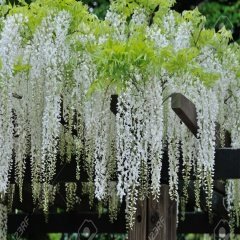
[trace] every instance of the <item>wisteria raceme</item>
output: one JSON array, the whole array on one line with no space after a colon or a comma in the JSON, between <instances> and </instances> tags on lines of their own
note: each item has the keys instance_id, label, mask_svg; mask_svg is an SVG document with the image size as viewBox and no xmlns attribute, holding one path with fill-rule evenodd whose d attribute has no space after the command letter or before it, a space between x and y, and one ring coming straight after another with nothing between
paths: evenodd
<instances>
[{"instance_id":1,"label":"wisteria raceme","mask_svg":"<svg viewBox=\"0 0 240 240\"><path fill-rule=\"evenodd\" d=\"M170 12L165 16L164 17L163 25L165 32L166 30L166 35L168 39L172 39L175 35L176 29L176 24L174 15L172 11L168 11Z\"/></svg>"},{"instance_id":2,"label":"wisteria raceme","mask_svg":"<svg viewBox=\"0 0 240 240\"><path fill-rule=\"evenodd\" d=\"M189 48L190 46L190 40L192 28L191 24L184 22L186 23L182 23L178 28L176 34L176 38L174 39L174 43L173 43L175 50L181 50L179 49Z\"/></svg>"},{"instance_id":3,"label":"wisteria raceme","mask_svg":"<svg viewBox=\"0 0 240 240\"><path fill-rule=\"evenodd\" d=\"M231 96L232 96L228 101L228 103L231 107L228 108L226 112L227 113L226 115L231 119L227 119L226 121L226 125L227 129L229 129L231 133L232 143L232 147L236 149L239 148L240 144L240 139L239 135L240 127L240 119L238 114L239 102L240 98L239 85L236 85L231 87Z\"/></svg>"},{"instance_id":4,"label":"wisteria raceme","mask_svg":"<svg viewBox=\"0 0 240 240\"><path fill-rule=\"evenodd\" d=\"M102 101L101 110L99 111L99 115L95 116L95 129L96 127L95 146L94 156L95 164L95 188L96 186L95 193L97 199L101 200L106 198L109 179L110 177L110 169L108 169L110 160L111 158L112 150L111 146L113 139L111 139L112 134L111 130L113 123L114 125L115 118L111 112L109 107L111 100L111 96L107 95L99 99L100 104Z\"/></svg>"},{"instance_id":5,"label":"wisteria raceme","mask_svg":"<svg viewBox=\"0 0 240 240\"><path fill-rule=\"evenodd\" d=\"M43 105L42 120L42 134L41 157L41 172L42 180L46 186L52 181L55 173L57 153L57 147L60 130L60 104L61 99L60 95L62 86L61 87L62 75L61 71L68 58L68 52L65 45L66 36L69 24L69 15L65 12L61 12L56 17L47 19L45 23L43 23L43 28L47 33L41 51L43 51L43 69L42 73L43 81L43 86L45 90L42 101ZM45 199L45 203L48 204L47 198L49 194L47 190L48 188L44 188ZM44 206L44 210L47 211L48 206ZM53 42L53 34L56 36Z\"/></svg>"},{"instance_id":6,"label":"wisteria raceme","mask_svg":"<svg viewBox=\"0 0 240 240\"><path fill-rule=\"evenodd\" d=\"M21 73L16 75L15 80L15 87L14 92L17 92L20 96L24 96L19 103L19 99L15 98L13 100L13 107L14 111L13 120L15 126L14 131L14 139L15 165L15 182L18 183L20 200L23 200L22 194L22 190L25 172L26 158L30 151L30 146L28 138L30 133L29 127L28 110L27 77L26 73Z\"/></svg>"},{"instance_id":7,"label":"wisteria raceme","mask_svg":"<svg viewBox=\"0 0 240 240\"><path fill-rule=\"evenodd\" d=\"M157 48L159 48L166 47L169 43L169 42L166 37L166 35L164 35L157 25L153 24L152 26L147 28L146 35L147 37L153 41Z\"/></svg>"},{"instance_id":8,"label":"wisteria raceme","mask_svg":"<svg viewBox=\"0 0 240 240\"><path fill-rule=\"evenodd\" d=\"M145 114L146 120L146 128L144 132L144 138L146 135L145 144L149 147L144 150L148 152L148 160L151 164L151 181L152 195L156 198L158 198L160 194L161 174L162 165L163 143L163 105L162 86L158 81L156 77L154 77L151 84L150 83L146 92Z\"/></svg>"},{"instance_id":9,"label":"wisteria raceme","mask_svg":"<svg viewBox=\"0 0 240 240\"><path fill-rule=\"evenodd\" d=\"M7 206L4 205L0 203L0 239L3 240L7 240Z\"/></svg>"},{"instance_id":10,"label":"wisteria raceme","mask_svg":"<svg viewBox=\"0 0 240 240\"><path fill-rule=\"evenodd\" d=\"M13 76L15 59L20 56L21 52L21 45L22 39L20 33L24 19L22 15L9 16L4 22L4 26L0 37L0 56L2 60L2 67L0 71L1 84L0 99L0 164L0 193L5 193L7 188L8 176L8 172L12 162L12 153L14 145L13 132L13 117L12 113L13 99L13 88L14 80Z\"/></svg>"},{"instance_id":11,"label":"wisteria raceme","mask_svg":"<svg viewBox=\"0 0 240 240\"><path fill-rule=\"evenodd\" d=\"M89 163L85 164L90 166L93 162L93 150L94 134L95 130L94 121L95 117L94 106L98 109L99 105L94 105L96 100L94 97L88 99L86 96L89 88L94 81L96 73L96 70L90 56L86 53L82 53L79 57L78 54L76 57L80 64L77 64L73 71L73 77L75 84L75 86L72 93L67 93L63 98L64 107L63 108L63 113L64 117L71 116L69 109L69 103L73 110L77 112L76 119L77 117L76 129L77 127L77 140L79 145L78 151L76 151L77 165L77 170L76 174L79 175L81 166L80 161L81 155L84 151ZM94 171L88 171L88 175L92 175ZM101 101L98 103L101 104Z\"/></svg>"},{"instance_id":12,"label":"wisteria raceme","mask_svg":"<svg viewBox=\"0 0 240 240\"><path fill-rule=\"evenodd\" d=\"M141 158L144 153L142 147L141 136L143 129L143 123L141 122L143 119L143 110L139 107L143 105L135 98L141 98L141 96L135 97L131 95L131 91L134 86L130 86L127 92L120 96L119 97L117 119L117 141L117 165L119 174L118 175L118 183L117 187L119 196L121 200L128 193L130 188L136 188L139 184L138 180L139 176L139 170Z\"/></svg>"},{"instance_id":13,"label":"wisteria raceme","mask_svg":"<svg viewBox=\"0 0 240 240\"><path fill-rule=\"evenodd\" d=\"M203 86L199 85L199 94L196 98L196 103L197 116L198 128L199 126L198 133L199 140L197 143L197 150L198 154L197 163L197 171L199 174L200 178L205 184L205 190L207 194L207 205L210 211L211 210L213 186L213 179L215 160L214 162L215 156L216 132L215 133L218 111L218 106L217 99L213 91L207 89Z\"/></svg>"},{"instance_id":14,"label":"wisteria raceme","mask_svg":"<svg viewBox=\"0 0 240 240\"><path fill-rule=\"evenodd\" d=\"M205 48L201 49L201 53L198 58L198 60L200 64L204 70L210 72L221 73L222 71L222 67L219 60L217 58L216 53L214 49L208 46L209 47L203 47Z\"/></svg>"},{"instance_id":15,"label":"wisteria raceme","mask_svg":"<svg viewBox=\"0 0 240 240\"><path fill-rule=\"evenodd\" d=\"M182 169L183 181L184 181L183 186L183 193L181 197L180 195L181 205L184 209L181 209L181 213L182 213L184 218L185 208L188 201L188 189L190 182L190 178L192 170L193 171L197 157L196 158L196 153L195 149L197 140L192 134L186 126L182 124L181 129L181 143L182 159L183 171Z\"/></svg>"},{"instance_id":16,"label":"wisteria raceme","mask_svg":"<svg viewBox=\"0 0 240 240\"><path fill-rule=\"evenodd\" d=\"M75 183L66 183L65 185L66 195L66 199L67 211L73 210L74 207L77 201L76 202L76 198L77 184Z\"/></svg>"},{"instance_id":17,"label":"wisteria raceme","mask_svg":"<svg viewBox=\"0 0 240 240\"><path fill-rule=\"evenodd\" d=\"M61 99L60 96L62 85L61 87L62 75L61 70L64 66L67 61L68 57L68 52L65 46L66 35L69 25L69 16L67 12L61 12L54 19L52 32L49 32L49 38L45 39L44 50L45 65L44 68L46 71L44 75L45 79L44 84L45 91L44 102L43 120L42 127L43 125L42 148L42 159L43 180L49 183L53 178L55 172L56 164L57 146L60 129L60 103ZM52 39L52 34L56 35L54 42ZM47 78L50 81L46 81Z\"/></svg>"},{"instance_id":18,"label":"wisteria raceme","mask_svg":"<svg viewBox=\"0 0 240 240\"><path fill-rule=\"evenodd\" d=\"M137 209L136 203L138 198L138 192L137 187L134 183L130 189L129 189L127 194L126 197L126 207L125 211L126 215L126 219L127 223L126 224L127 228L132 229L134 225L135 216Z\"/></svg>"},{"instance_id":19,"label":"wisteria raceme","mask_svg":"<svg viewBox=\"0 0 240 240\"><path fill-rule=\"evenodd\" d=\"M109 185L108 193L109 197L109 213L110 221L113 222L117 219L118 215L118 211L120 206L119 201L119 197L118 199L117 193L116 182L110 182Z\"/></svg>"},{"instance_id":20,"label":"wisteria raceme","mask_svg":"<svg viewBox=\"0 0 240 240\"><path fill-rule=\"evenodd\" d=\"M109 10L106 15L105 20L115 29L113 37L116 39L120 41L126 41L126 20L119 14L113 11Z\"/></svg>"},{"instance_id":21,"label":"wisteria raceme","mask_svg":"<svg viewBox=\"0 0 240 240\"><path fill-rule=\"evenodd\" d=\"M34 35L32 40L32 44L27 49L29 56L29 63L31 66L29 73L30 80L28 86L28 96L27 96L29 103L29 120L31 140L31 166L32 180L33 198L36 202L38 194L40 190L39 187L41 180L41 159L42 137L42 114L44 110L43 100L44 98L44 57L41 53L44 48L45 39L47 36L46 30L44 24L40 25ZM38 94L35 92L38 91Z\"/></svg>"},{"instance_id":22,"label":"wisteria raceme","mask_svg":"<svg viewBox=\"0 0 240 240\"><path fill-rule=\"evenodd\" d=\"M149 23L148 22L148 19L147 14L146 14L144 9L136 9L133 15L132 16L131 22L130 24L132 23L133 25L138 26L145 24Z\"/></svg>"},{"instance_id":23,"label":"wisteria raceme","mask_svg":"<svg viewBox=\"0 0 240 240\"><path fill-rule=\"evenodd\" d=\"M168 124L167 139L168 137L168 148L169 168L169 190L170 198L178 201L179 196L178 195L178 174L179 170L180 152L181 130L181 126L180 119L171 111L169 111Z\"/></svg>"},{"instance_id":24,"label":"wisteria raceme","mask_svg":"<svg viewBox=\"0 0 240 240\"><path fill-rule=\"evenodd\" d=\"M136 196L132 195L137 193L137 188L142 184L146 184L149 180L149 172L151 172L151 182L152 193L155 198L158 198L160 194L160 180L161 176L163 135L163 120L162 97L162 93L161 84L157 84L157 79L153 77L153 83L148 85L145 97L141 95L130 98L128 95L134 87L133 85L128 91L129 92L120 97L118 105L117 124L117 156L119 156L118 160L118 193L121 198L126 195L128 204L127 207L127 212L131 219L134 215L135 207ZM148 191L145 192L144 185L142 189L140 186L140 194L144 199L147 195ZM152 169L148 169L148 160L150 163ZM132 220L129 219L129 225L132 225Z\"/></svg>"}]
</instances>

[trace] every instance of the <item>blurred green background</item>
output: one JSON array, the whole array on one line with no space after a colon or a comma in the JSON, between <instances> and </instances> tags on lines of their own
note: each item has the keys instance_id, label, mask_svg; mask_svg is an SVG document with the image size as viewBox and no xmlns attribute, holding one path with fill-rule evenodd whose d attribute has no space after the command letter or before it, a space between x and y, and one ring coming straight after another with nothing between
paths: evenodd
<instances>
[{"instance_id":1,"label":"blurred green background","mask_svg":"<svg viewBox=\"0 0 240 240\"><path fill-rule=\"evenodd\" d=\"M174 7L177 11L181 12L184 10L192 9L197 6L202 14L204 14L207 18L206 27L211 28L216 28L217 31L224 24L226 28L232 31L233 35L235 41L239 41L240 37L240 0L221 0L215 1L207 0L203 1L199 0L178 0ZM98 0L94 1L88 0L82 0L89 6L89 10L94 13L101 18L105 18L104 17L109 6L109 0Z\"/></svg>"}]
</instances>

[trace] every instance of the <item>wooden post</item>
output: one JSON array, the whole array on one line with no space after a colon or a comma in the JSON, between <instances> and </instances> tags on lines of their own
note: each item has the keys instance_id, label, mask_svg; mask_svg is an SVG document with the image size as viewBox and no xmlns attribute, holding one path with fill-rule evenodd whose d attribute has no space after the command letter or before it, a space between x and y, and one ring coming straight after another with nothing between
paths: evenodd
<instances>
[{"instance_id":1,"label":"wooden post","mask_svg":"<svg viewBox=\"0 0 240 240\"><path fill-rule=\"evenodd\" d=\"M136 220L133 230L129 232L129 240L176 240L176 232L177 234L176 225L176 203L171 201L169 195L169 189L168 185L162 185L161 189L161 193L159 201L155 200L151 197L142 202L140 200L137 205Z\"/></svg>"},{"instance_id":2,"label":"wooden post","mask_svg":"<svg viewBox=\"0 0 240 240\"><path fill-rule=\"evenodd\" d=\"M161 193L159 201L157 201L152 198L151 197L148 201L148 235L146 239L149 240L176 240L176 232L177 234L176 225L176 204L170 200L169 193L169 189L168 185L162 185L161 189Z\"/></svg>"},{"instance_id":3,"label":"wooden post","mask_svg":"<svg viewBox=\"0 0 240 240\"><path fill-rule=\"evenodd\" d=\"M147 199L143 200L145 201L141 201L139 200L137 204L137 209L135 221L135 226L134 224L133 230L130 231L128 235L128 239L131 240L146 240L147 234Z\"/></svg>"},{"instance_id":4,"label":"wooden post","mask_svg":"<svg viewBox=\"0 0 240 240\"><path fill-rule=\"evenodd\" d=\"M166 239L172 240L176 240L177 238L177 205L175 201L171 201L169 202L168 215L169 219L168 224L168 238Z\"/></svg>"}]
</instances>

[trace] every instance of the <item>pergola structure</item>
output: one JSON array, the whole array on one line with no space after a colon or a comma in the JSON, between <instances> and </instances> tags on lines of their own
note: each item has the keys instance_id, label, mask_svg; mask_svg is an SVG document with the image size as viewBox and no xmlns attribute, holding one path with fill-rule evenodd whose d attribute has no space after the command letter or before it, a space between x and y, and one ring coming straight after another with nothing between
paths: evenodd
<instances>
[{"instance_id":1,"label":"pergola structure","mask_svg":"<svg viewBox=\"0 0 240 240\"><path fill-rule=\"evenodd\" d=\"M160 200L157 202L150 197L142 202L138 202L134 229L129 232L129 240L143 240L147 239L164 240L175 240L178 233L213 233L222 220L223 225L228 219L228 214L224 205L225 191L224 180L240 178L240 149L230 149L231 139L228 132L226 130L226 144L224 148L219 148L219 132L217 128L216 145L214 184L213 203L213 217L210 223L207 211L204 196L201 200L201 211L196 212L193 187L194 177L192 177L189 186L189 201L186 208L185 220L176 224L177 216L177 208L176 203L170 200L168 189L168 155L166 149L163 155L162 186ZM64 213L58 213L57 208L66 209L64 186L65 182L76 182L74 171L76 164L74 160L69 163L62 165L59 160L53 184L60 183L60 190L56 198L54 207L50 208L50 213L46 223L43 213L34 208L31 191L31 181L30 161L26 161L26 175L24 180L23 193L23 202L19 201L17 191L13 198L13 209L21 210L21 213L14 214L10 214L8 218L8 233L17 233L21 228L22 234L32 239L40 239L43 234L55 232L68 233L81 231L80 226L85 220L94 222L97 233L126 233L125 222L124 202L119 213L118 218L115 222L110 223L106 213L99 217L97 212L91 210L88 203L88 199L83 197L80 202L72 212ZM176 93L171 95L172 110L178 115L181 120L197 138L197 122L197 115L195 105L188 99L180 93ZM117 113L117 95L113 95L110 108L113 113ZM83 169L80 182L77 182L77 193L81 193L81 182L87 181L87 176ZM179 167L180 191L181 196L182 182L182 163ZM14 169L10 176L10 182L14 183ZM240 233L239 229L236 229L236 233Z\"/></svg>"}]
</instances>

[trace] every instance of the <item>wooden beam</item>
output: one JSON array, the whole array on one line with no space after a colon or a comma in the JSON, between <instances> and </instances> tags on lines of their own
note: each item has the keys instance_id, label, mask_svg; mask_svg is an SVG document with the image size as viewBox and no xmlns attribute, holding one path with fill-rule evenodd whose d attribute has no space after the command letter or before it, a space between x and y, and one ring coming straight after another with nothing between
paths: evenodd
<instances>
[{"instance_id":1,"label":"wooden beam","mask_svg":"<svg viewBox=\"0 0 240 240\"><path fill-rule=\"evenodd\" d=\"M214 179L217 180L236 179L240 179L240 149L222 148L216 149L215 158L215 170ZM76 163L73 159L70 163L60 164L60 160L57 165L56 174L53 179L55 184L59 182L73 182L77 181L75 175ZM164 151L163 156L162 180L165 183L167 183L169 177L168 174L168 158L167 151ZM82 182L87 182L88 178L87 173L82 168L80 180ZM26 182L30 181L31 177L30 169L26 166L26 173L25 180ZM183 179L182 173L181 169L183 168L182 164L182 160L180 157L180 164L179 179ZM194 181L194 177L192 173L191 178ZM14 178L12 178L12 183L14 182ZM116 177L111 180L115 181Z\"/></svg>"},{"instance_id":2,"label":"wooden beam","mask_svg":"<svg viewBox=\"0 0 240 240\"><path fill-rule=\"evenodd\" d=\"M101 217L96 213L79 213L71 212L73 213L49 214L47 223L43 214L34 214L30 215L22 214L8 214L8 233L14 233L18 232L24 222L26 226L23 235L25 235L28 233L37 233L41 232L50 233L77 233L78 231L82 232L81 226L85 222L92 228L96 228L97 233L126 233L125 222L125 215L120 215L118 219L113 223L109 222L109 217L106 215L102 215Z\"/></svg>"},{"instance_id":3,"label":"wooden beam","mask_svg":"<svg viewBox=\"0 0 240 240\"><path fill-rule=\"evenodd\" d=\"M222 183L221 186L214 184L213 201L213 207L212 205L213 213L216 215L226 218L228 214L223 204L223 201L225 196L224 187ZM31 190L29 190L26 195L24 191L23 199L23 203L19 201L19 196L16 194L14 197L13 205L13 209L18 209L30 213L38 206L34 205L32 199L31 194ZM66 208L66 194L65 190L64 183L60 183L59 186L59 192L56 193L56 197L54 202L54 206L51 206L50 209L51 212L55 211L57 208L64 209ZM174 207L171 201L168 202L166 197L168 193L168 191L162 188L160 202L155 202L150 198L147 203L149 209L149 203L152 207L151 208L153 212L158 212L158 204L162 205L162 202L165 202L165 205L170 205L172 209L170 212L173 214ZM89 207L89 200L88 196L82 196L81 201L74 206L74 211L78 212L83 210L87 211L95 210ZM193 210L195 206L194 181L191 181L188 188L189 199L187 204L189 209ZM140 222L136 221L140 226L145 217L141 215L142 209L146 207L146 203L144 207L142 202L138 207L138 215L142 216ZM206 205L206 201L203 191L201 197L201 209L207 212ZM81 183L77 183L77 193L76 191L77 196L80 196L82 192L82 188ZM183 181L179 180L179 194L181 197L183 186ZM125 208L124 201L121 207L120 215L124 214ZM94 205L97 205L97 201L94 200ZM152 226L149 221L148 225ZM168 186L164 184L165 188ZM38 208L35 210L39 212ZM157 215L160 216L159 212ZM163 213L161 209L161 214ZM163 220L166 222L166 219ZM170 213L167 214L170 215Z\"/></svg>"},{"instance_id":4,"label":"wooden beam","mask_svg":"<svg viewBox=\"0 0 240 240\"><path fill-rule=\"evenodd\" d=\"M216 189L214 185L214 187L212 199L212 212L213 216L220 216L218 217L227 219L228 217L228 213L224 205L224 202L225 194L221 193L218 189ZM188 191L188 197L187 208L192 210L195 209L196 204L195 201L195 186L194 181L190 181L187 191ZM206 200L206 195L202 188L200 191L200 207L203 212L207 214L208 212L208 210ZM183 192L183 182L180 182L179 191L179 196L182 196Z\"/></svg>"},{"instance_id":5,"label":"wooden beam","mask_svg":"<svg viewBox=\"0 0 240 240\"><path fill-rule=\"evenodd\" d=\"M216 149L215 162L215 167L214 180L240 179L240 149L223 148L221 149ZM56 174L53 179L54 179L53 184L68 182L77 182L75 175L76 163L74 160L69 163L65 164L60 164L60 161L58 161ZM26 167L26 173L24 179L24 187L23 185L24 194L23 199L31 199L31 187L30 189L31 181L31 174L29 161L25 161L27 162ZM165 151L163 157L163 163L162 170L161 183L168 184L169 179L168 168L169 165L168 160L167 151ZM87 173L82 168L80 182L87 182L88 178ZM183 177L181 169L183 168L182 164L182 160L180 158L179 175L179 180L183 180ZM18 199L18 193L15 201L18 208L22 209L23 205ZM12 183L15 183L13 171L9 181ZM195 177L192 172L191 176L191 180L195 180ZM29 203L25 207L29 208L30 207ZM111 180L116 181L116 177ZM14 167L11 169L15 169Z\"/></svg>"},{"instance_id":6,"label":"wooden beam","mask_svg":"<svg viewBox=\"0 0 240 240\"><path fill-rule=\"evenodd\" d=\"M222 148L224 149L218 149L216 150L215 159L216 159L215 164L215 173L214 178L217 179L239 179L240 177L240 149Z\"/></svg>"},{"instance_id":7,"label":"wooden beam","mask_svg":"<svg viewBox=\"0 0 240 240\"><path fill-rule=\"evenodd\" d=\"M188 99L183 95L180 93L173 93L171 96L171 106L173 110L179 117L194 135L197 136L198 127L197 124L197 115L195 105ZM114 95L110 96L112 97L110 108L113 113L117 114L118 95Z\"/></svg>"},{"instance_id":8,"label":"wooden beam","mask_svg":"<svg viewBox=\"0 0 240 240\"><path fill-rule=\"evenodd\" d=\"M38 233L42 232L49 233L77 233L82 224L87 219L90 223L92 222L97 229L97 233L126 233L125 222L126 224L124 215L120 215L118 219L114 223L110 223L107 216L105 215L99 218L97 213L72 213L68 213L50 214L47 223L43 214L38 214L29 215L25 214L9 214L8 219L8 233L16 233L23 224L23 222L26 222L26 228L23 234L24 237L30 233ZM177 233L197 233L201 234L206 233L213 234L217 226L221 220L226 221L229 220L219 217L214 217L212 222L209 224L209 219L207 214L202 212L187 212L185 215L185 220L183 221L179 220L179 223L177 229ZM240 234L240 228L236 228L234 233ZM175 238L166 238L172 240ZM152 239L150 238L144 238L147 239Z\"/></svg>"},{"instance_id":9,"label":"wooden beam","mask_svg":"<svg viewBox=\"0 0 240 240\"><path fill-rule=\"evenodd\" d=\"M179 233L189 233L202 234L207 233L212 235L213 234L217 234L218 226L222 224L223 227L228 228L228 220L223 218L215 217L211 223L209 223L209 219L207 214L206 213L198 212L194 212L190 213L186 213L184 221L179 221L179 223L177 231ZM235 229L235 233L240 233L239 228ZM228 239L230 238L225 238Z\"/></svg>"},{"instance_id":10,"label":"wooden beam","mask_svg":"<svg viewBox=\"0 0 240 240\"><path fill-rule=\"evenodd\" d=\"M183 95L180 93L173 93L172 96L171 106L173 110L188 128L194 135L196 138L197 136L198 129L197 120L197 114L195 105L188 99Z\"/></svg>"},{"instance_id":11,"label":"wooden beam","mask_svg":"<svg viewBox=\"0 0 240 240\"><path fill-rule=\"evenodd\" d=\"M112 95L111 98L110 110L116 115L117 113L118 97L118 95Z\"/></svg>"},{"instance_id":12,"label":"wooden beam","mask_svg":"<svg viewBox=\"0 0 240 240\"><path fill-rule=\"evenodd\" d=\"M198 129L197 118L197 113L195 105L187 98L182 94L180 93L173 93L171 96L171 106L173 110L178 116L181 120L188 128L194 135L196 138L197 136ZM219 148L221 144L220 143L220 127L219 123L216 123L216 147ZM225 137L225 147L230 147L231 145L231 137L229 132L228 131L224 131Z\"/></svg>"},{"instance_id":13,"label":"wooden beam","mask_svg":"<svg viewBox=\"0 0 240 240\"><path fill-rule=\"evenodd\" d=\"M209 218L207 214L199 212L200 213L196 212L197 213L186 213L185 216L185 220L183 221L179 221L179 224L177 230L178 233L213 233L213 231L214 227L209 224Z\"/></svg>"}]
</instances>

